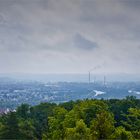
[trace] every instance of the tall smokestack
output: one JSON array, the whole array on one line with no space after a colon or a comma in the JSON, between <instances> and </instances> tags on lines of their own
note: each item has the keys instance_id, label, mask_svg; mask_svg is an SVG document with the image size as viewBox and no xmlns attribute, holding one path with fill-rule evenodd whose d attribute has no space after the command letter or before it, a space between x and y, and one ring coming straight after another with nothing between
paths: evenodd
<instances>
[{"instance_id":1,"label":"tall smokestack","mask_svg":"<svg viewBox=\"0 0 140 140\"><path fill-rule=\"evenodd\" d=\"M106 85L106 76L104 76L104 83L103 81L105 87Z\"/></svg>"},{"instance_id":2,"label":"tall smokestack","mask_svg":"<svg viewBox=\"0 0 140 140\"><path fill-rule=\"evenodd\" d=\"M88 74L89 80L88 78L90 84L91 79L90 74L90 70L89 72L89 76Z\"/></svg>"}]
</instances>

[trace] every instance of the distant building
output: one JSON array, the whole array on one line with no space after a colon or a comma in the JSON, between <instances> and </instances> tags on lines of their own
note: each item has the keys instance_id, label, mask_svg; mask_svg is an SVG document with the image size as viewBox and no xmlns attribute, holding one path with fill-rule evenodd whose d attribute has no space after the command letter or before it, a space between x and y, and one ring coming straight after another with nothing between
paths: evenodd
<instances>
[{"instance_id":1,"label":"distant building","mask_svg":"<svg viewBox=\"0 0 140 140\"><path fill-rule=\"evenodd\" d=\"M6 114L11 111L9 108L3 109L5 108L0 108L0 115L5 114Z\"/></svg>"}]
</instances>

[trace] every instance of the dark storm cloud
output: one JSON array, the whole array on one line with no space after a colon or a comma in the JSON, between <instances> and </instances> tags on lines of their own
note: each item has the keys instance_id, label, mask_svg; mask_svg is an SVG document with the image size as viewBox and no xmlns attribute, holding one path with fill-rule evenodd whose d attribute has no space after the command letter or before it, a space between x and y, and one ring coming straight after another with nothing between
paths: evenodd
<instances>
[{"instance_id":1,"label":"dark storm cloud","mask_svg":"<svg viewBox=\"0 0 140 140\"><path fill-rule=\"evenodd\" d=\"M76 34L75 39L74 37L74 41L75 47L80 48L78 49L90 50L97 48L98 48L98 44L95 42L93 42L89 40L83 36L79 34Z\"/></svg>"}]
</instances>

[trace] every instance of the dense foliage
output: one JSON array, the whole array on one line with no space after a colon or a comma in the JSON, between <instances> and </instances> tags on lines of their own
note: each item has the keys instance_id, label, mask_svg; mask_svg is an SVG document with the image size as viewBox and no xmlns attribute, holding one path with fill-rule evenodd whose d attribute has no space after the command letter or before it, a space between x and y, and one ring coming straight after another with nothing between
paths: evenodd
<instances>
[{"instance_id":1,"label":"dense foliage","mask_svg":"<svg viewBox=\"0 0 140 140\"><path fill-rule=\"evenodd\" d=\"M0 116L0 139L27 139L38 140L36 139L51 140L87 140L110 139L118 139L127 140L140 139L140 99L136 99L133 95L121 100L117 99L104 100L88 99L84 100L72 101L66 103L62 103L58 105L53 103L42 103L39 105L32 107L27 104L23 104L17 108L16 112L9 112L8 114L4 114Z\"/></svg>"}]
</instances>

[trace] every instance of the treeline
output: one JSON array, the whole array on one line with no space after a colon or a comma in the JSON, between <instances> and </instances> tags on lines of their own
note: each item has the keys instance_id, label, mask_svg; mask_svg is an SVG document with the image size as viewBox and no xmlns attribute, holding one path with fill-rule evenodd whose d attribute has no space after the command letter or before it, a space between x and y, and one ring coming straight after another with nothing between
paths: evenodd
<instances>
[{"instance_id":1,"label":"treeline","mask_svg":"<svg viewBox=\"0 0 140 140\"><path fill-rule=\"evenodd\" d=\"M0 139L17 139L42 140L40 139L47 140L87 140L110 139L116 139L127 140L140 139L140 99L136 99L134 96L129 96L124 99L120 100L118 99L102 100L91 99L72 101L64 103L58 105L53 103L42 103L39 105L31 107L27 104L23 104L17 108L16 112L9 112L8 114L4 114L0 116Z\"/></svg>"}]
</instances>

